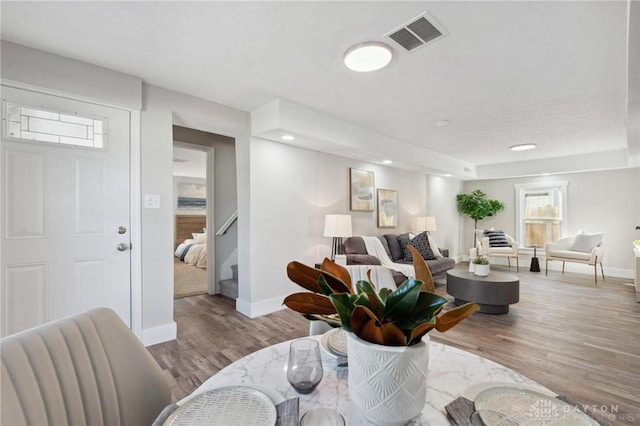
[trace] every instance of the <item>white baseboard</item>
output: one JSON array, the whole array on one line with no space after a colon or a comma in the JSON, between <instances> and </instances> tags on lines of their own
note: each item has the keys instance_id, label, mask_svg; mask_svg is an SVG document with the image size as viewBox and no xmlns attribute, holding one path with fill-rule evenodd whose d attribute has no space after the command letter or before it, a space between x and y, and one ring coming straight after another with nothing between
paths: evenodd
<instances>
[{"instance_id":1,"label":"white baseboard","mask_svg":"<svg viewBox=\"0 0 640 426\"><path fill-rule=\"evenodd\" d=\"M239 298L236 301L236 310L250 318L261 316L284 309L283 301L286 295L255 303L251 303Z\"/></svg>"},{"instance_id":2,"label":"white baseboard","mask_svg":"<svg viewBox=\"0 0 640 426\"><path fill-rule=\"evenodd\" d=\"M142 331L142 343L146 346L148 346L176 339L177 335L177 325L174 320L171 323L160 326L144 329Z\"/></svg>"},{"instance_id":3,"label":"white baseboard","mask_svg":"<svg viewBox=\"0 0 640 426\"><path fill-rule=\"evenodd\" d=\"M606 262L603 264L605 277L613 277L633 280L633 271L630 269L607 267ZM569 262L565 262L565 272L583 273L593 275L594 271L594 267L591 265ZM490 260L491 264L505 266L509 265L506 257L491 257ZM549 264L549 271L562 271L562 261L551 261ZM527 256L523 258L519 258L519 262L520 268L525 268L528 270L531 258ZM545 272L545 262L544 257L539 257L539 263L542 274ZM515 260L511 258L511 265L515 267ZM601 270L598 266L598 274L601 279ZM468 256L467 255L463 261L468 261Z\"/></svg>"}]
</instances>

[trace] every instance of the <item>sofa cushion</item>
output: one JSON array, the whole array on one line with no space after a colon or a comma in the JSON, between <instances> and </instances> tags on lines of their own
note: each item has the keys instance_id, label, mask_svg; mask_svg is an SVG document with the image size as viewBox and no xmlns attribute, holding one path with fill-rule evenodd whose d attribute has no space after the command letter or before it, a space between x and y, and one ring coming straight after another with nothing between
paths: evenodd
<instances>
[{"instance_id":1,"label":"sofa cushion","mask_svg":"<svg viewBox=\"0 0 640 426\"><path fill-rule=\"evenodd\" d=\"M504 232L500 230L485 230L483 234L489 238L489 247L509 247L512 245L508 241Z\"/></svg>"},{"instance_id":2,"label":"sofa cushion","mask_svg":"<svg viewBox=\"0 0 640 426\"><path fill-rule=\"evenodd\" d=\"M603 233L589 234L578 233L576 234L572 243L568 250L587 253L591 252L593 248L599 245L603 237Z\"/></svg>"},{"instance_id":3,"label":"sofa cushion","mask_svg":"<svg viewBox=\"0 0 640 426\"><path fill-rule=\"evenodd\" d=\"M400 235L398 238L399 241L404 253L404 257L405 261L412 261L413 257L411 253L408 248L409 245L413 246L421 255L425 260L434 260L435 256L432 251L430 246L427 232L426 231L419 234L412 239L407 235Z\"/></svg>"},{"instance_id":4,"label":"sofa cushion","mask_svg":"<svg viewBox=\"0 0 640 426\"><path fill-rule=\"evenodd\" d=\"M390 257L394 262L399 260L404 259L405 255L404 256L404 251L399 240L399 234L386 234L382 237L384 237L388 245Z\"/></svg>"}]
</instances>

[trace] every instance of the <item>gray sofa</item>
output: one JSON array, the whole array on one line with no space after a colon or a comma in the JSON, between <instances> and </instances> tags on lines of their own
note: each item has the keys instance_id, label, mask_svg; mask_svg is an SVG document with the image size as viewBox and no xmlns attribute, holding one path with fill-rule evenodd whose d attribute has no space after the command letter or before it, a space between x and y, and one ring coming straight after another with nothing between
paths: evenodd
<instances>
[{"instance_id":1,"label":"gray sofa","mask_svg":"<svg viewBox=\"0 0 640 426\"><path fill-rule=\"evenodd\" d=\"M347 258L347 264L358 265L381 265L380 260L376 257L368 254L362 237L356 236L347 238L344 242L344 252ZM398 239L399 234L385 234L379 238L383 246L391 259L396 263L412 264L412 261L404 260L404 253L402 248ZM425 260L431 272L434 279L441 278L446 276L446 271L455 267L455 260L442 256L436 256L436 259L430 260ZM393 277L397 285L402 283L408 278L401 273L396 271L392 271Z\"/></svg>"}]
</instances>

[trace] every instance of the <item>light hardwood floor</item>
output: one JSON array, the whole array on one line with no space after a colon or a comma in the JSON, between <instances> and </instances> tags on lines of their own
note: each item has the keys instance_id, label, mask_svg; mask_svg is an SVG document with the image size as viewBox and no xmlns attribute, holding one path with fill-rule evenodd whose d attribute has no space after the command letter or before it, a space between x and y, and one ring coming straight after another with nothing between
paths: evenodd
<instances>
[{"instance_id":1,"label":"light hardwood floor","mask_svg":"<svg viewBox=\"0 0 640 426\"><path fill-rule=\"evenodd\" d=\"M597 407L610 422L620 425L640 425L640 303L635 302L634 292L627 280L608 278L594 286L592 275L553 272L547 277L543 273L530 273L523 266L520 270L520 302L512 306L507 315L475 314L446 333L431 332L432 339L478 354L511 368L557 392L584 404ZM158 361L170 380L174 399L179 399L193 391L199 384L228 364L252 352L275 343L306 335L309 322L295 312L285 310L255 319L248 319L234 310L234 301L220 296L204 295L175 300L175 319L178 325L178 340L149 347L150 352ZM444 287L438 287L437 292L449 298ZM456 267L466 268L466 263ZM504 271L508 268L495 267Z\"/></svg>"}]
</instances>

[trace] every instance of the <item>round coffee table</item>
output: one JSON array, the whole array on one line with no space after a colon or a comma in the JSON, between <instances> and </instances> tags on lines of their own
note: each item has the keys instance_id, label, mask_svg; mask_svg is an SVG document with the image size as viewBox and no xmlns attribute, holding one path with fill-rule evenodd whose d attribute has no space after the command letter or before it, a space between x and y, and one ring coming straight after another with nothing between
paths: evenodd
<instances>
[{"instance_id":1,"label":"round coffee table","mask_svg":"<svg viewBox=\"0 0 640 426\"><path fill-rule=\"evenodd\" d=\"M464 269L455 268L447 271L447 293L455 298L454 304L458 305L470 302L476 302L480 307L479 312L486 313L497 314L508 313L510 304L516 304L519 300L519 280L518 276L502 272L492 271L487 277L478 276Z\"/></svg>"}]
</instances>

